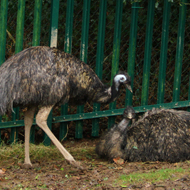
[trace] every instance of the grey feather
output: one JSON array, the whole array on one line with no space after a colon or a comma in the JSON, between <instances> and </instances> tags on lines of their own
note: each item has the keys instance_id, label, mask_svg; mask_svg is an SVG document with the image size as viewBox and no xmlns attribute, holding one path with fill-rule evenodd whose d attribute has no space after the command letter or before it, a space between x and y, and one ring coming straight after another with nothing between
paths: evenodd
<instances>
[{"instance_id":1,"label":"grey feather","mask_svg":"<svg viewBox=\"0 0 190 190\"><path fill-rule=\"evenodd\" d=\"M57 49L43 46L39 46L37 47L33 47L26 49L10 58L1 65L0 70L0 115L2 115L9 111L13 110L13 106L27 106L34 105L39 106L60 105L68 102L75 105L81 105L88 101L103 103L108 103L118 98L119 92L114 89L114 83L111 89L111 94L108 87L103 84L93 70L86 64L72 55L62 52ZM123 72L127 79L127 84L130 84L130 78L126 72Z\"/></svg>"},{"instance_id":2,"label":"grey feather","mask_svg":"<svg viewBox=\"0 0 190 190\"><path fill-rule=\"evenodd\" d=\"M147 112L138 120L130 126L126 125L124 126L124 130L121 130L119 126L122 125L123 119L119 124L115 124L114 127L101 137L96 147L96 151L99 156L104 157L110 160L116 157L120 157L128 161L162 161L177 162L186 160L190 159L190 113L185 111L179 111L171 109L166 110L162 109L154 109ZM128 113L124 112L124 116Z\"/></svg>"}]
</instances>

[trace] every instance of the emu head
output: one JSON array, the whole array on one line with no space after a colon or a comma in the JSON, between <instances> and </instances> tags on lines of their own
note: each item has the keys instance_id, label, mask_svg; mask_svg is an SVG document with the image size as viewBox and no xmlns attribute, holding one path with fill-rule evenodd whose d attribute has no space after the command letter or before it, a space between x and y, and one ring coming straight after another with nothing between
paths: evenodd
<instances>
[{"instance_id":1,"label":"emu head","mask_svg":"<svg viewBox=\"0 0 190 190\"><path fill-rule=\"evenodd\" d=\"M117 126L121 131L122 132L127 128L131 120L135 118L136 115L134 110L132 106L127 106L123 113L123 118L121 122L117 124L119 125Z\"/></svg>"},{"instance_id":2,"label":"emu head","mask_svg":"<svg viewBox=\"0 0 190 190\"><path fill-rule=\"evenodd\" d=\"M131 79L127 72L123 71L121 71L116 75L115 75L114 79L115 87L118 92L119 89L119 87L122 83L131 93L133 92L131 86Z\"/></svg>"},{"instance_id":3,"label":"emu head","mask_svg":"<svg viewBox=\"0 0 190 190\"><path fill-rule=\"evenodd\" d=\"M132 106L127 106L125 110L124 109L123 118L128 119L130 120L135 118L136 116L135 111Z\"/></svg>"}]
</instances>

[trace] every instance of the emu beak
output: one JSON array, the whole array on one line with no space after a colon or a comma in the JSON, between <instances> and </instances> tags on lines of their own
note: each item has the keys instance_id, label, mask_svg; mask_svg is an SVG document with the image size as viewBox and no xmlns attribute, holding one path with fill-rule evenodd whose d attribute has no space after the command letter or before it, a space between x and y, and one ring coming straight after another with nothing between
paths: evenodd
<instances>
[{"instance_id":1,"label":"emu beak","mask_svg":"<svg viewBox=\"0 0 190 190\"><path fill-rule=\"evenodd\" d=\"M131 119L133 118L133 115L130 113L129 112L128 118Z\"/></svg>"},{"instance_id":2,"label":"emu beak","mask_svg":"<svg viewBox=\"0 0 190 190\"><path fill-rule=\"evenodd\" d=\"M131 86L131 85L124 83L125 87L132 93L133 93Z\"/></svg>"}]
</instances>

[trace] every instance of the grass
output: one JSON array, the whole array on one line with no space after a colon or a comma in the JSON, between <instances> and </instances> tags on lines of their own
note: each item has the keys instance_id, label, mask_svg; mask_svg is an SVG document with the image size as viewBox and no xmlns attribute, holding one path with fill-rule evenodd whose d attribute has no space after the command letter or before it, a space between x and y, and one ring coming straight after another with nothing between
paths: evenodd
<instances>
[{"instance_id":1,"label":"grass","mask_svg":"<svg viewBox=\"0 0 190 190\"><path fill-rule=\"evenodd\" d=\"M63 159L63 157L56 147L54 146L46 146L42 144L37 145L31 144L30 145L30 158L33 160L40 159L47 160L45 161L51 160L56 157L56 159ZM3 160L14 159L18 161L24 161L24 144L18 143L16 143L9 146L0 145L0 160Z\"/></svg>"},{"instance_id":2,"label":"grass","mask_svg":"<svg viewBox=\"0 0 190 190\"><path fill-rule=\"evenodd\" d=\"M190 170L185 169L181 168L176 168L172 169L162 169L154 171L151 171L147 173L135 173L127 175L122 175L118 178L120 179L115 180L115 184L122 184L119 186L123 187L127 187L130 184L137 184L146 182L153 183L167 180L168 179L172 180L172 181L177 179L178 177L187 173L189 174L190 172Z\"/></svg>"},{"instance_id":3,"label":"grass","mask_svg":"<svg viewBox=\"0 0 190 190\"><path fill-rule=\"evenodd\" d=\"M65 160L59 151L55 146L44 146L43 144L35 145L30 143L30 154L32 163L38 163L33 170L29 170L29 176L27 170L20 170L20 166L24 161L24 144L20 143L16 143L8 146L0 145L0 169L3 168L7 170L3 179L0 175L0 183L2 179L2 182L7 185L11 179L16 184L10 184L13 186L17 184L22 184L25 189L35 185L39 189L45 188L41 184L49 184L49 180L53 183L52 179L58 181L58 184L64 187L69 182L73 181L72 183L73 187L77 184L83 184L87 187L93 187L95 188L103 186L120 187L127 187L131 185L140 185L164 183L168 180L173 181L180 179L184 176L190 176L190 168L189 170L190 161L173 164L163 163L153 163L144 165L144 163L130 163L130 167L128 169L129 163L125 163L124 165L118 166L114 163L110 163L99 159L98 158L94 151L94 146L87 146L82 141L81 145L77 142L72 144L66 143L65 145L66 149L73 155L76 160L78 160L87 165L88 170L83 173L78 174L77 170L74 169L65 163L63 165L61 161ZM23 182L23 176L22 172L25 172L27 179L32 179L33 183ZM156 164L156 169L150 164ZM88 173L91 177L86 177ZM19 176L15 180L15 175ZM19 179L23 183L18 183ZM17 189L22 189L22 187L17 187ZM64 180L63 185L61 182ZM128 174L125 172L131 172Z\"/></svg>"},{"instance_id":4,"label":"grass","mask_svg":"<svg viewBox=\"0 0 190 190\"><path fill-rule=\"evenodd\" d=\"M64 158L57 148L53 145L49 146L46 146L41 143L41 144L38 145L30 144L30 151L29 149L30 157L31 161L37 160L50 161L55 160L56 157L56 161L62 161ZM1 144L0 145L0 160L14 160L18 162L24 162L25 152L24 144L20 143L15 143L11 145L4 145L3 143ZM92 160L92 155L94 155L94 147L87 148L89 149L87 150L83 148L85 147L80 147L76 146L72 147L66 148L76 159L81 159L85 157L88 159Z\"/></svg>"}]
</instances>

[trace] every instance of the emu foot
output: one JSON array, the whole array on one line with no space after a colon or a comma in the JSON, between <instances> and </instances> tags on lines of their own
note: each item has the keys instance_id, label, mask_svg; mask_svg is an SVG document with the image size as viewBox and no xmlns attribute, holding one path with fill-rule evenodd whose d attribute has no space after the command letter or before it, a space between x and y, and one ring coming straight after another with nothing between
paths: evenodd
<instances>
[{"instance_id":1,"label":"emu foot","mask_svg":"<svg viewBox=\"0 0 190 190\"><path fill-rule=\"evenodd\" d=\"M39 167L39 163L35 163L33 164L29 163L25 163L20 166L22 169L30 169L34 168Z\"/></svg>"},{"instance_id":2,"label":"emu foot","mask_svg":"<svg viewBox=\"0 0 190 190\"><path fill-rule=\"evenodd\" d=\"M73 161L68 161L70 164L78 169L82 170L86 170L86 167L81 165L81 163L77 161L75 161L71 160Z\"/></svg>"},{"instance_id":3,"label":"emu foot","mask_svg":"<svg viewBox=\"0 0 190 190\"><path fill-rule=\"evenodd\" d=\"M23 163L25 164L21 165L21 168L24 169L29 169L33 168L33 165L28 163Z\"/></svg>"}]
</instances>

